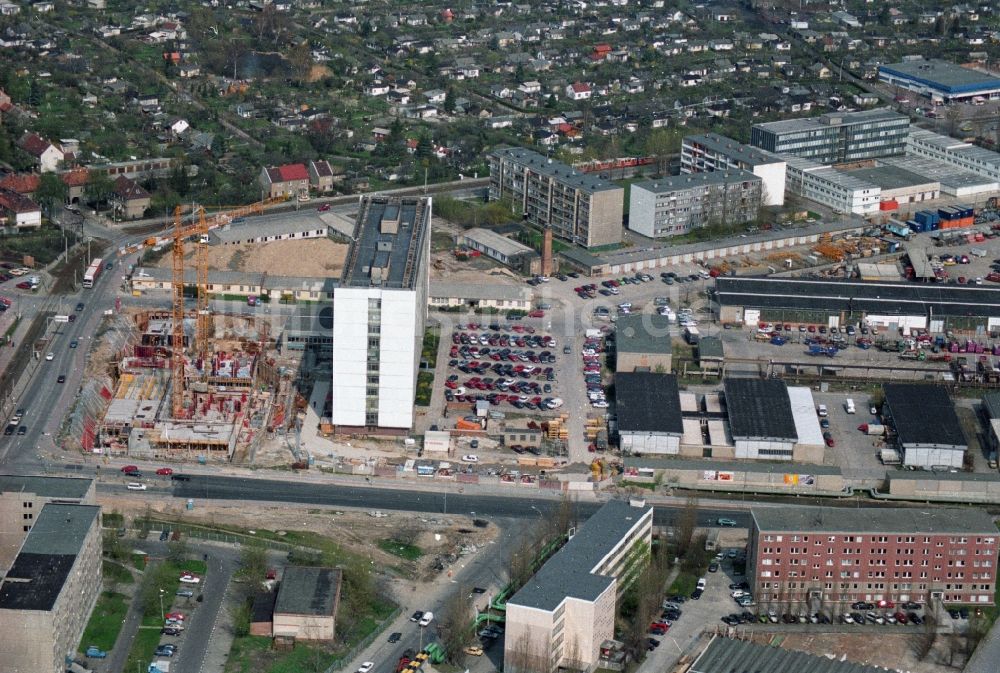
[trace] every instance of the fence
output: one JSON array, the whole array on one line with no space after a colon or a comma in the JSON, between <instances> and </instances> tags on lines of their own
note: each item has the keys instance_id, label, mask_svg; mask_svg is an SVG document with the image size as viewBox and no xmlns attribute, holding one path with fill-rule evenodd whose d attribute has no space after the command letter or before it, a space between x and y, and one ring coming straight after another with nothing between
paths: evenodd
<instances>
[{"instance_id":1,"label":"fence","mask_svg":"<svg viewBox=\"0 0 1000 673\"><path fill-rule=\"evenodd\" d=\"M289 552L297 549L315 551L315 548L277 541L264 537L227 532L222 532L200 527L196 525L180 523L163 519L149 518L149 528L154 530L156 525L168 528L172 531L179 531L192 538L235 544L247 544L267 547L273 550ZM141 524L141 519L136 521Z\"/></svg>"},{"instance_id":2,"label":"fence","mask_svg":"<svg viewBox=\"0 0 1000 673\"><path fill-rule=\"evenodd\" d=\"M375 629L366 637L361 641L356 644L349 650L338 657L323 673L334 673L342 669L345 663L352 661L357 655L371 644L375 639L381 635L384 631L401 613L401 608L397 607L387 618L377 625Z\"/></svg>"}]
</instances>

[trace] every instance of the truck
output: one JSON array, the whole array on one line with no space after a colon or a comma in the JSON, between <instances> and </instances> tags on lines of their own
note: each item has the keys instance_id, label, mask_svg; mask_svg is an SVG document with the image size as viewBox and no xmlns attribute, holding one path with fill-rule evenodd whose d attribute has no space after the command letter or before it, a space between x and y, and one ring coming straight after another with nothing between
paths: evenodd
<instances>
[{"instance_id":1,"label":"truck","mask_svg":"<svg viewBox=\"0 0 1000 673\"><path fill-rule=\"evenodd\" d=\"M858 430L870 436L884 436L886 433L886 428L884 425L871 423L863 424L858 426Z\"/></svg>"},{"instance_id":2,"label":"truck","mask_svg":"<svg viewBox=\"0 0 1000 673\"><path fill-rule=\"evenodd\" d=\"M685 327L685 341L690 345L695 345L699 343L700 339L700 333L697 327L692 325L690 325Z\"/></svg>"},{"instance_id":3,"label":"truck","mask_svg":"<svg viewBox=\"0 0 1000 673\"><path fill-rule=\"evenodd\" d=\"M85 288L92 288L104 267L102 258L95 258L89 265L84 274L82 285Z\"/></svg>"}]
</instances>

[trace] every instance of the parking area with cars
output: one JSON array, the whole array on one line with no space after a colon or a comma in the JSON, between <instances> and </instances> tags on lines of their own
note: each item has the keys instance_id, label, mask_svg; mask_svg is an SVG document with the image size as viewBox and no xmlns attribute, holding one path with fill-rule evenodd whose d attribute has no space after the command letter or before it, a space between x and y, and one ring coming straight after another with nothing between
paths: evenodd
<instances>
[{"instance_id":1,"label":"parking area with cars","mask_svg":"<svg viewBox=\"0 0 1000 673\"><path fill-rule=\"evenodd\" d=\"M451 346L448 353L448 376L443 384L446 403L473 403L480 400L490 401L491 407L545 412L557 409L564 403L556 391L557 383L555 365L557 361L558 343L556 338L530 325L519 322L497 322L482 324L473 322L457 324L451 335Z\"/></svg>"}]
</instances>

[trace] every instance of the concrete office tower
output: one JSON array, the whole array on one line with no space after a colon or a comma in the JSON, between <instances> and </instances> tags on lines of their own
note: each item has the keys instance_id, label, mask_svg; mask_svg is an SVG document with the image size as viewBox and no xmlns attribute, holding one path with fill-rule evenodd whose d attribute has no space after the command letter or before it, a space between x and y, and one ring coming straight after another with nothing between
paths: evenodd
<instances>
[{"instance_id":1,"label":"concrete office tower","mask_svg":"<svg viewBox=\"0 0 1000 673\"><path fill-rule=\"evenodd\" d=\"M524 148L497 149L489 155L490 169L489 199L494 200L509 198L522 211L528 223L538 228L551 227L555 236L584 247L594 247L617 243L621 241L624 198L624 188L592 174L582 173L566 165Z\"/></svg>"},{"instance_id":2,"label":"concrete office tower","mask_svg":"<svg viewBox=\"0 0 1000 673\"><path fill-rule=\"evenodd\" d=\"M428 304L428 272L432 200L428 198L369 197L362 198L340 286L335 289L333 305L332 421L338 433L365 432L388 435L403 435L412 427L415 387Z\"/></svg>"}]
</instances>

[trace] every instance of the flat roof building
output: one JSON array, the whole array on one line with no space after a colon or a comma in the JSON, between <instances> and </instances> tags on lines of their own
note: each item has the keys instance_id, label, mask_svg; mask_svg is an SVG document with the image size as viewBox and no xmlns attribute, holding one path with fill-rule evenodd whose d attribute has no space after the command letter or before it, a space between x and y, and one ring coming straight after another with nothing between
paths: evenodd
<instances>
[{"instance_id":1,"label":"flat roof building","mask_svg":"<svg viewBox=\"0 0 1000 673\"><path fill-rule=\"evenodd\" d=\"M362 198L352 238L352 243L333 302L332 422L338 433L371 432L378 434L403 434L412 427L415 387L428 304L430 232L432 201L428 198L367 196Z\"/></svg>"},{"instance_id":2,"label":"flat roof building","mask_svg":"<svg viewBox=\"0 0 1000 673\"><path fill-rule=\"evenodd\" d=\"M65 670L67 657L72 658L77 652L84 629L97 599L102 582L100 520L100 507L92 505L46 504L41 510L11 567L0 584L0 660L4 671L20 671L36 673L60 673Z\"/></svg>"},{"instance_id":3,"label":"flat roof building","mask_svg":"<svg viewBox=\"0 0 1000 673\"><path fill-rule=\"evenodd\" d=\"M814 507L761 507L752 508L746 572L757 603L778 602L802 605L807 613L823 611L832 616L847 611L853 601L934 602L993 605L999 534L990 513L974 509ZM938 559L976 559L979 567L966 561L963 567L941 562L922 562L932 557ZM810 550L811 562L800 563L803 550Z\"/></svg>"},{"instance_id":4,"label":"flat roof building","mask_svg":"<svg viewBox=\"0 0 1000 673\"><path fill-rule=\"evenodd\" d=\"M683 139L681 150L681 173L713 172L735 169L748 171L762 179L762 205L783 205L785 190L785 160L778 156L718 134L710 133L687 136Z\"/></svg>"},{"instance_id":5,"label":"flat roof building","mask_svg":"<svg viewBox=\"0 0 1000 673\"><path fill-rule=\"evenodd\" d=\"M903 465L925 468L941 467L946 468L962 468L968 443L951 399L943 386L921 384L887 383L883 385L885 400L883 407L883 416L895 430L898 444L903 452Z\"/></svg>"},{"instance_id":6,"label":"flat roof building","mask_svg":"<svg viewBox=\"0 0 1000 673\"><path fill-rule=\"evenodd\" d=\"M724 382L725 403L730 425L730 430L736 446L735 458L746 459L792 460L794 446L798 438L788 392L784 383L776 379L726 378Z\"/></svg>"},{"instance_id":7,"label":"flat roof building","mask_svg":"<svg viewBox=\"0 0 1000 673\"><path fill-rule=\"evenodd\" d=\"M954 138L923 129L913 128L908 136L906 149L907 155L926 160L931 159L941 163L966 170L991 180L1000 181L1000 153L995 152Z\"/></svg>"},{"instance_id":8,"label":"flat roof building","mask_svg":"<svg viewBox=\"0 0 1000 673\"><path fill-rule=\"evenodd\" d=\"M489 308L503 310L518 310L527 311L531 309L533 296L530 288L521 285L455 283L436 281L430 284L429 297L430 306L439 307Z\"/></svg>"},{"instance_id":9,"label":"flat roof building","mask_svg":"<svg viewBox=\"0 0 1000 673\"><path fill-rule=\"evenodd\" d=\"M892 86L897 86L930 98L933 102L944 103L967 101L977 97L987 99L1000 98L1000 77L989 73L976 70L938 59L915 59L879 66L879 80Z\"/></svg>"},{"instance_id":10,"label":"flat roof building","mask_svg":"<svg viewBox=\"0 0 1000 673\"><path fill-rule=\"evenodd\" d=\"M464 232L456 238L458 245L468 247L523 273L537 275L541 270L541 258L538 252L531 248L493 230L481 228L472 228Z\"/></svg>"},{"instance_id":11,"label":"flat roof building","mask_svg":"<svg viewBox=\"0 0 1000 673\"><path fill-rule=\"evenodd\" d=\"M896 165L881 165L870 167L843 171L851 177L877 186L880 190L879 197L882 202L893 201L900 205L915 203L940 198L941 186L940 182L931 178L917 174Z\"/></svg>"},{"instance_id":12,"label":"flat roof building","mask_svg":"<svg viewBox=\"0 0 1000 673\"><path fill-rule=\"evenodd\" d=\"M650 238L661 238L683 234L705 226L743 224L757 219L762 197L763 180L752 173L737 168L709 172L690 173L632 183L630 191L628 228Z\"/></svg>"},{"instance_id":13,"label":"flat roof building","mask_svg":"<svg viewBox=\"0 0 1000 673\"><path fill-rule=\"evenodd\" d=\"M802 118L755 124L751 129L751 145L782 156L796 156L824 164L843 163L903 154L909 129L909 117L887 108L853 112L831 112L812 118Z\"/></svg>"},{"instance_id":14,"label":"flat roof building","mask_svg":"<svg viewBox=\"0 0 1000 673\"><path fill-rule=\"evenodd\" d=\"M881 187L871 181L857 177L810 159L798 157L788 157L786 168L787 177L786 184L788 192L827 206L839 213L849 214L870 215L878 213L882 198Z\"/></svg>"},{"instance_id":15,"label":"flat roof building","mask_svg":"<svg viewBox=\"0 0 1000 673\"><path fill-rule=\"evenodd\" d=\"M888 673L886 669L878 666L865 665L840 659L832 659L766 644L715 636L686 672L689 673L829 673Z\"/></svg>"},{"instance_id":16,"label":"flat roof building","mask_svg":"<svg viewBox=\"0 0 1000 673\"><path fill-rule=\"evenodd\" d=\"M622 187L592 174L586 174L530 150L519 148L496 149L489 155L490 171L489 199L493 200L510 199L519 206L529 224L538 228L551 227L554 236L587 248L613 244L621 241L624 191Z\"/></svg>"},{"instance_id":17,"label":"flat roof building","mask_svg":"<svg viewBox=\"0 0 1000 673\"><path fill-rule=\"evenodd\" d=\"M619 371L615 376L615 394L621 450L627 454L659 454L676 455L680 453L680 440L684 433L679 391L676 377L672 374L644 372L625 373Z\"/></svg>"},{"instance_id":18,"label":"flat roof building","mask_svg":"<svg viewBox=\"0 0 1000 673\"><path fill-rule=\"evenodd\" d=\"M95 480L87 478L9 475L0 475L0 575L10 566L43 508L47 503L64 504L96 504Z\"/></svg>"},{"instance_id":19,"label":"flat roof building","mask_svg":"<svg viewBox=\"0 0 1000 673\"><path fill-rule=\"evenodd\" d=\"M618 317L615 334L616 372L650 371L669 374L672 370L672 341L670 333L670 321L666 316L643 314L629 314Z\"/></svg>"},{"instance_id":20,"label":"flat roof building","mask_svg":"<svg viewBox=\"0 0 1000 673\"><path fill-rule=\"evenodd\" d=\"M272 625L274 639L317 641L332 641L335 636L335 626L341 592L342 571L338 568L287 566L283 571L274 606Z\"/></svg>"},{"instance_id":21,"label":"flat roof building","mask_svg":"<svg viewBox=\"0 0 1000 673\"><path fill-rule=\"evenodd\" d=\"M553 673L559 666L587 671L598 662L600 643L613 637L617 598L636 578L648 561L648 549L652 542L653 507L638 501L613 500L608 502L585 522L571 539L507 602L504 647L504 670L513 673Z\"/></svg>"}]
</instances>

